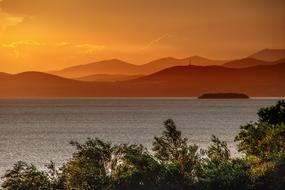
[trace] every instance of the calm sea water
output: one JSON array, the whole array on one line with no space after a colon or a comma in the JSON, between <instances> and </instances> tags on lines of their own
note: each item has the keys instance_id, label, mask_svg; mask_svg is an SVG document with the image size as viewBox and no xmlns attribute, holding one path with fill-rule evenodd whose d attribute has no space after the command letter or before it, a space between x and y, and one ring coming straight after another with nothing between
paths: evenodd
<instances>
[{"instance_id":1,"label":"calm sea water","mask_svg":"<svg viewBox=\"0 0 285 190\"><path fill-rule=\"evenodd\" d=\"M51 160L56 162L59 165L71 156L74 149L68 144L72 140L76 140L82 142L88 137L98 137L116 143L141 143L147 146L151 146L152 140L155 135L160 135L163 129L163 121L170 118L175 120L179 130L192 142L206 148L213 133L222 139L227 141L231 149L236 149L233 140L239 130L239 126L248 122L256 120L256 113L259 108L266 106L272 105L277 101L273 99L227 100L208 100L186 99L53 99L51 100L0 100L0 174L2 175L7 168L11 168L16 161L21 160L36 164L41 167L46 164Z\"/></svg>"}]
</instances>

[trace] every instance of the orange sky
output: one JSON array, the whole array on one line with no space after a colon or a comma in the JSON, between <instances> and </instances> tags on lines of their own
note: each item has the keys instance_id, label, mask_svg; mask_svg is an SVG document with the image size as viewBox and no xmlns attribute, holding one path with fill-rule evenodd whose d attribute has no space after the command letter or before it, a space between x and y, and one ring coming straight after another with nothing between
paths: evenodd
<instances>
[{"instance_id":1,"label":"orange sky","mask_svg":"<svg viewBox=\"0 0 285 190\"><path fill-rule=\"evenodd\" d=\"M59 69L68 66L87 63L104 59L117 58L136 64L141 64L157 58L168 56L185 57L192 55L199 55L211 58L220 59L236 58L248 55L263 48L285 48L285 0L172 0L34 0L0 0L0 71L9 72L18 72L28 70L38 70L43 71Z\"/></svg>"}]
</instances>

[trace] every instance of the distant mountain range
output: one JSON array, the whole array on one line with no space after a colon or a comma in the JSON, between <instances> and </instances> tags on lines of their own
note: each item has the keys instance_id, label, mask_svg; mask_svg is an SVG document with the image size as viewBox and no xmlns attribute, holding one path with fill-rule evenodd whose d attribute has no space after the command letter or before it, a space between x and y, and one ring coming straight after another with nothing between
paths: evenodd
<instances>
[{"instance_id":1,"label":"distant mountain range","mask_svg":"<svg viewBox=\"0 0 285 190\"><path fill-rule=\"evenodd\" d=\"M285 62L285 60L284 58L280 60L276 61L266 61L260 60L253 58L245 58L243 59L235 60L227 62L228 63L223 64L223 66L231 68L243 68L255 66L266 65L272 65L281 63Z\"/></svg>"},{"instance_id":2,"label":"distant mountain range","mask_svg":"<svg viewBox=\"0 0 285 190\"><path fill-rule=\"evenodd\" d=\"M118 59L114 59L101 61L88 64L75 66L66 68L58 71L53 72L49 73L52 74L67 78L84 80L85 81L121 81L120 78L122 77L116 78L120 75L129 75L133 76L144 75L148 75L162 70L168 68L176 66L185 66L190 64L199 66L220 65L231 68L243 68L260 65L272 65L284 62L285 60L285 50L272 49L265 49L245 58L236 60L214 60L205 58L198 56L194 56L182 59L178 59L170 57L168 57L152 61L146 64L140 65L136 65L122 61ZM104 75L109 77L101 77Z\"/></svg>"},{"instance_id":3,"label":"distant mountain range","mask_svg":"<svg viewBox=\"0 0 285 190\"><path fill-rule=\"evenodd\" d=\"M0 77L5 76L9 76L10 74L2 72L0 72Z\"/></svg>"},{"instance_id":4,"label":"distant mountain range","mask_svg":"<svg viewBox=\"0 0 285 190\"><path fill-rule=\"evenodd\" d=\"M285 58L285 49L266 49L262 50L248 57L251 58L252 58L265 61L271 62L275 62L277 61Z\"/></svg>"},{"instance_id":5,"label":"distant mountain range","mask_svg":"<svg viewBox=\"0 0 285 190\"><path fill-rule=\"evenodd\" d=\"M105 74L94 74L96 75L91 75L83 77L77 78L76 79L76 80L83 81L87 81L91 82L92 81L105 82L109 82L126 81L136 79L141 77L144 75L119 75L113 74L115 75Z\"/></svg>"},{"instance_id":6,"label":"distant mountain range","mask_svg":"<svg viewBox=\"0 0 285 190\"><path fill-rule=\"evenodd\" d=\"M134 65L117 59L107 60L89 64L70 67L50 74L38 72L26 72L13 75L6 73L0 73L0 97L105 97L167 97L176 96L180 97L185 96L199 96L205 93L226 93L230 92L239 93L245 93L250 96L285 96L285 54L283 50L270 50L266 49L256 53L251 56L242 59L229 61L220 61L212 60L197 56L194 56L183 59L176 59L171 57L159 59L143 65Z\"/></svg>"},{"instance_id":7,"label":"distant mountain range","mask_svg":"<svg viewBox=\"0 0 285 190\"><path fill-rule=\"evenodd\" d=\"M92 75L104 74L105 75L146 75L171 67L179 65L186 65L190 64L203 65L221 65L227 61L220 61L212 60L204 58L197 56L187 58L183 59L178 59L169 57L160 59L141 65L136 65L132 64L116 59L106 60L88 64L71 67L66 68L59 71L51 72L53 74L64 77L69 78L80 78Z\"/></svg>"},{"instance_id":8,"label":"distant mountain range","mask_svg":"<svg viewBox=\"0 0 285 190\"><path fill-rule=\"evenodd\" d=\"M244 93L250 96L285 96L285 62L280 64L261 66L256 66L245 68L236 69L219 66L196 66L192 65L171 67L147 76L144 76L133 80L120 82L86 82L68 79L48 74L36 72L27 72L14 75L4 75L0 77L0 97L172 97L199 96L205 93L230 92Z\"/></svg>"}]
</instances>

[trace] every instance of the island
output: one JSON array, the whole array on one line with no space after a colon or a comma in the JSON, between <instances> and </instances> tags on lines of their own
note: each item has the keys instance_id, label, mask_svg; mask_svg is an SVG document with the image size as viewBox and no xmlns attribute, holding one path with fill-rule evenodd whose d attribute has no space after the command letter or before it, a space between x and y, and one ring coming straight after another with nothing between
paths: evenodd
<instances>
[{"instance_id":1,"label":"island","mask_svg":"<svg viewBox=\"0 0 285 190\"><path fill-rule=\"evenodd\" d=\"M247 99L251 98L247 95L242 93L206 93L198 97L198 99Z\"/></svg>"}]
</instances>

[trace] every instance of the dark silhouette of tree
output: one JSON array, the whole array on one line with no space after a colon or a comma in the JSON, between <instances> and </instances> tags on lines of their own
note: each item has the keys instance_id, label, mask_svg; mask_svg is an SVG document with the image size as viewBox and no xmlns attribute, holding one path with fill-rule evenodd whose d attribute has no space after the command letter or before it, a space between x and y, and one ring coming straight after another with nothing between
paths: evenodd
<instances>
[{"instance_id":1,"label":"dark silhouette of tree","mask_svg":"<svg viewBox=\"0 0 285 190\"><path fill-rule=\"evenodd\" d=\"M274 125L278 125L285 124L285 101L284 100L278 101L276 105L266 108L261 108L258 112L259 120L258 118L259 122L265 122Z\"/></svg>"},{"instance_id":2,"label":"dark silhouette of tree","mask_svg":"<svg viewBox=\"0 0 285 190\"><path fill-rule=\"evenodd\" d=\"M2 184L3 189L8 190L58 190L62 189L61 183L56 179L58 179L53 169L55 168L48 167L48 168L51 173L46 172L38 170L38 168L31 164L28 164L24 162L20 161L14 165L12 169L7 171L3 177L4 181Z\"/></svg>"},{"instance_id":3,"label":"dark silhouette of tree","mask_svg":"<svg viewBox=\"0 0 285 190\"><path fill-rule=\"evenodd\" d=\"M199 158L197 151L199 146L195 145L191 145L187 144L187 139L181 137L181 132L177 130L176 126L173 120L168 120L164 122L165 130L160 137L155 137L152 150L153 150L155 158L166 168L165 178L163 183L166 189L183 189L192 187L195 182L195 167L197 166Z\"/></svg>"}]
</instances>

